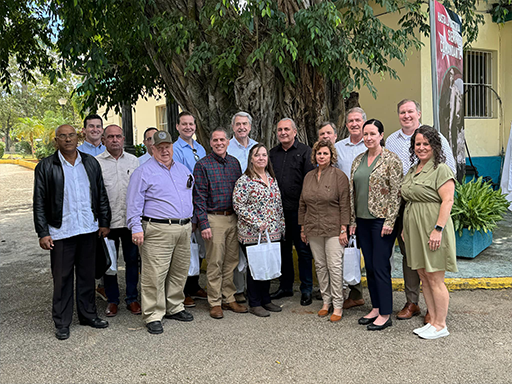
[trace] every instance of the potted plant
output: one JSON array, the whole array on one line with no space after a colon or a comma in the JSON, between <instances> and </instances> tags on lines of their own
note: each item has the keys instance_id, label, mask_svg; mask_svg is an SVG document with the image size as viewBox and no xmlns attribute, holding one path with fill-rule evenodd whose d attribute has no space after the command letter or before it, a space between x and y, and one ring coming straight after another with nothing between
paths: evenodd
<instances>
[{"instance_id":1,"label":"potted plant","mask_svg":"<svg viewBox=\"0 0 512 384\"><path fill-rule=\"evenodd\" d=\"M456 254L461 257L474 258L492 243L492 232L496 227L498 221L502 220L510 204L500 190L493 190L490 181L484 182L482 176L477 179L463 184L456 183L454 202L451 213L456 233Z\"/></svg>"}]
</instances>

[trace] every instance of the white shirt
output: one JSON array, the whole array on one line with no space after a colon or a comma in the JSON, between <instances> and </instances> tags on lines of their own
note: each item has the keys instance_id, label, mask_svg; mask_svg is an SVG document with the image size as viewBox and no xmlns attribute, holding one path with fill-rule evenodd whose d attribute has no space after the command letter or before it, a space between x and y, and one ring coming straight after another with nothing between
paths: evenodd
<instances>
[{"instance_id":1,"label":"white shirt","mask_svg":"<svg viewBox=\"0 0 512 384\"><path fill-rule=\"evenodd\" d=\"M79 152L77 152L77 158L72 166L64 157L59 150L58 155L61 162L64 174L64 195L63 200L62 223L60 228L49 226L49 230L52 240L60 240L70 238L74 236L95 232L99 229L97 221L95 221L92 209L92 204L90 190L90 182Z\"/></svg>"},{"instance_id":2,"label":"white shirt","mask_svg":"<svg viewBox=\"0 0 512 384\"><path fill-rule=\"evenodd\" d=\"M364 145L364 141L362 138L357 144L353 144L350 140L350 136L340 141L335 144L336 152L337 150L338 160L336 166L338 168L344 172L346 176L350 179L351 173L351 169L353 161L358 155L366 151L367 147Z\"/></svg>"},{"instance_id":3,"label":"white shirt","mask_svg":"<svg viewBox=\"0 0 512 384\"><path fill-rule=\"evenodd\" d=\"M150 152L146 152L146 153L138 158L139 164L141 165L145 163L147 161L152 157L149 153Z\"/></svg>"},{"instance_id":4,"label":"white shirt","mask_svg":"<svg viewBox=\"0 0 512 384\"><path fill-rule=\"evenodd\" d=\"M134 171L139 165L139 161L135 156L123 151L122 155L117 160L106 150L96 158L100 164L112 214L110 229L127 227L126 216L126 196L130 178Z\"/></svg>"},{"instance_id":5,"label":"white shirt","mask_svg":"<svg viewBox=\"0 0 512 384\"><path fill-rule=\"evenodd\" d=\"M405 135L402 129L399 130L391 134L387 139L385 145L387 149L398 155L402 162L404 175L406 175L411 167L410 151L411 139L412 135L410 136ZM452 170L455 176L456 174L456 165L450 145L444 136L439 133L442 145L442 152L446 158L446 163Z\"/></svg>"},{"instance_id":6,"label":"white shirt","mask_svg":"<svg viewBox=\"0 0 512 384\"><path fill-rule=\"evenodd\" d=\"M249 141L248 146L246 147L239 143L237 139L234 136L230 141L227 151L228 154L238 159L241 165L242 173L247 169L249 152L252 147L258 143L254 140L248 137Z\"/></svg>"}]
</instances>

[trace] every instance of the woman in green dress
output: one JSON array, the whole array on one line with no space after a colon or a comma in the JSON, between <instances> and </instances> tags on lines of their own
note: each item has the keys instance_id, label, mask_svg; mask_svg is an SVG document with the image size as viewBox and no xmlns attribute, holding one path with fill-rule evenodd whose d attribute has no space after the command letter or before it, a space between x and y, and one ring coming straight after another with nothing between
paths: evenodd
<instances>
[{"instance_id":1,"label":"woman in green dress","mask_svg":"<svg viewBox=\"0 0 512 384\"><path fill-rule=\"evenodd\" d=\"M445 271L457 272L456 261L455 235L450 213L453 203L455 185L453 171L444 163L445 158L442 152L440 135L434 128L424 125L417 129L411 138L411 161L413 165L405 177L402 186L402 196L406 202L403 225L403 238L406 246L408 266L413 270L417 270L421 280L423 293L428 310L431 316L431 321L424 326L413 331L418 336L425 339L435 339L449 335L446 325L449 300L449 294L444 282Z\"/></svg>"}]
</instances>

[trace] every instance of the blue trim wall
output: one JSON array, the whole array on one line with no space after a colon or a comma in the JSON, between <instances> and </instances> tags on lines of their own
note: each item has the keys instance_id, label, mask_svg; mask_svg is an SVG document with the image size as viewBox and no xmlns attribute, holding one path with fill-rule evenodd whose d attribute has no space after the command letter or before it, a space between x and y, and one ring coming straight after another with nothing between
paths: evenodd
<instances>
[{"instance_id":1,"label":"blue trim wall","mask_svg":"<svg viewBox=\"0 0 512 384\"><path fill-rule=\"evenodd\" d=\"M502 158L499 156L490 156L488 157L472 157L473 164L477 170L479 176L488 176L492 178L493 183L498 183L500 179L500 175ZM474 178L474 175L466 175L466 182ZM466 158L466 165L471 165L468 158Z\"/></svg>"}]
</instances>

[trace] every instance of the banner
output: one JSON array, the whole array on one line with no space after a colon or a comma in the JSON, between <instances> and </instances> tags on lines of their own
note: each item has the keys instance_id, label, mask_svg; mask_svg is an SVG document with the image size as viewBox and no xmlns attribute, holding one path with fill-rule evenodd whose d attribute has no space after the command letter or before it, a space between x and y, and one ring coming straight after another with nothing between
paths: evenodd
<instances>
[{"instance_id":1,"label":"banner","mask_svg":"<svg viewBox=\"0 0 512 384\"><path fill-rule=\"evenodd\" d=\"M434 0L435 6L435 23L437 86L439 120L440 132L448 141L452 149L457 165L457 180L462 181L465 171L464 109L463 98L464 93L463 78L463 42L461 32L461 20L459 16Z\"/></svg>"}]
</instances>

